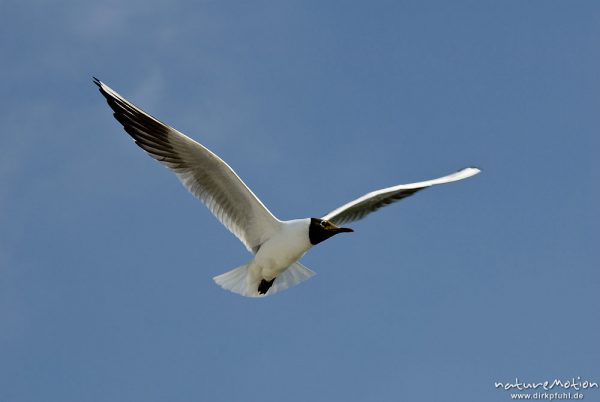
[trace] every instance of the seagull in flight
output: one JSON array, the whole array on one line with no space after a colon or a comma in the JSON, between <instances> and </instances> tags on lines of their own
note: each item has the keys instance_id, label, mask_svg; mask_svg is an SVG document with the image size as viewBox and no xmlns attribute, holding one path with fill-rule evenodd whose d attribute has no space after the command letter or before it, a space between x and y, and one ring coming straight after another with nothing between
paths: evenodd
<instances>
[{"instance_id":1,"label":"seagull in flight","mask_svg":"<svg viewBox=\"0 0 600 402\"><path fill-rule=\"evenodd\" d=\"M435 185L449 183L470 177L481 172L478 168L468 167L440 178L409 184L402 184L370 192L341 206L319 218L307 218L283 221L274 216L225 161L204 146L148 114L127 100L95 77L94 82L112 110L114 116L139 147L174 173L188 190L209 208L218 220L237 237L254 256L248 263L213 278L216 283L227 290L248 297L261 297L270 295L295 285L316 274L298 261L310 248L340 233L353 232L353 229L340 226L358 220L383 207L412 195L421 190Z\"/></svg>"}]
</instances>

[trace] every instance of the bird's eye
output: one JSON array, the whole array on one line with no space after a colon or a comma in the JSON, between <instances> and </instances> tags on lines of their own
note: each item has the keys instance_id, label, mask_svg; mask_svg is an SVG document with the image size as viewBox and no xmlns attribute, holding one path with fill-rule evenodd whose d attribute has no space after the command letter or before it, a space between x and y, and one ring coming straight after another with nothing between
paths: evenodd
<instances>
[{"instance_id":1,"label":"bird's eye","mask_svg":"<svg viewBox=\"0 0 600 402\"><path fill-rule=\"evenodd\" d=\"M322 226L320 227L326 227L327 225L326 221L321 221L320 225Z\"/></svg>"}]
</instances>

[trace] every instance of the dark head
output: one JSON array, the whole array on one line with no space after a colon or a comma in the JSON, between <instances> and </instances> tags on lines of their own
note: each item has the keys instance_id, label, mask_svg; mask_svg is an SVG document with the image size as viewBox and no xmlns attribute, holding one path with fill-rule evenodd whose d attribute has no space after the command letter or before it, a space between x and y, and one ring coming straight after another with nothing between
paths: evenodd
<instances>
[{"instance_id":1,"label":"dark head","mask_svg":"<svg viewBox=\"0 0 600 402\"><path fill-rule=\"evenodd\" d=\"M318 218L311 218L309 229L309 238L312 245L315 245L339 233L346 232L353 232L353 229L347 228L342 228L338 227L329 221Z\"/></svg>"}]
</instances>

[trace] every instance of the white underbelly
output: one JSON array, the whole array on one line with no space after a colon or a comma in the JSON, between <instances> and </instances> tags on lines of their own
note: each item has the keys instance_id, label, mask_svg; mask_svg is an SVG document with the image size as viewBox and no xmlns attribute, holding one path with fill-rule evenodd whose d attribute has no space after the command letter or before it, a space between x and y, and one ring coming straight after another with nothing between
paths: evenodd
<instances>
[{"instance_id":1,"label":"white underbelly","mask_svg":"<svg viewBox=\"0 0 600 402\"><path fill-rule=\"evenodd\" d=\"M303 256L312 246L308 237L308 222L304 220L288 221L281 231L263 244L256 255L252 264L255 272L265 279L270 280L278 275Z\"/></svg>"}]
</instances>

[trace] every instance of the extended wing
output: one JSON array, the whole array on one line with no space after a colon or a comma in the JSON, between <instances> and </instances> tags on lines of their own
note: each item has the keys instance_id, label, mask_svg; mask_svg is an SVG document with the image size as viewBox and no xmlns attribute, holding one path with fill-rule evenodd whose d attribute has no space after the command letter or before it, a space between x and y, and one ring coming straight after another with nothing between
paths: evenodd
<instances>
[{"instance_id":1,"label":"extended wing","mask_svg":"<svg viewBox=\"0 0 600 402\"><path fill-rule=\"evenodd\" d=\"M267 240L278 227L279 222L230 167L215 154L200 144L171 127L154 118L125 99L105 84L94 77L94 81L114 112L114 116L123 126L126 132L134 139L135 143L152 157L175 173L187 189L206 205L219 221L238 237L250 251L256 252L262 243Z\"/></svg>"},{"instance_id":2,"label":"extended wing","mask_svg":"<svg viewBox=\"0 0 600 402\"><path fill-rule=\"evenodd\" d=\"M431 180L409 184L403 184L371 192L344 205L332 211L321 219L332 221L336 226L361 219L367 215L383 207L412 195L418 191L435 185L453 182L467 178L479 173L481 169L469 167L443 177Z\"/></svg>"}]
</instances>

